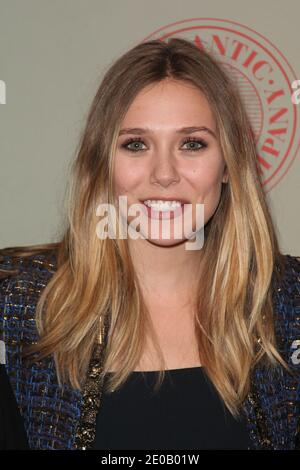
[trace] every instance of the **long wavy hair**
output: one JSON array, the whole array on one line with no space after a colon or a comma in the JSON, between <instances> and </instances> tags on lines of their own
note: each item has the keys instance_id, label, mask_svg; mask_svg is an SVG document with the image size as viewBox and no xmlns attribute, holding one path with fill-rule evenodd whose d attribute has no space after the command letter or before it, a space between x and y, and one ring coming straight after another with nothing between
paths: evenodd
<instances>
[{"instance_id":1,"label":"long wavy hair","mask_svg":"<svg viewBox=\"0 0 300 470\"><path fill-rule=\"evenodd\" d=\"M219 141L228 172L228 184L223 184L219 204L214 214L205 227L205 240L201 259L203 276L199 279L196 303L195 325L198 342L199 356L207 374L229 410L235 417L239 417L239 409L250 389L251 371L259 363L273 371L280 365L291 371L277 350L272 295L277 275L284 270L283 256L280 252L273 223L266 202L258 167L255 140L242 102L237 89L217 59L191 42L180 38L172 38L167 41L152 40L136 45L115 61L105 73L88 113L86 124L79 141L68 187L66 225L58 243L1 251L25 256L51 249L57 256L57 269L40 295L36 309L36 319L40 340L27 351L40 359L53 353L59 384L68 383L74 388L82 389L95 343L99 340L102 322L108 321L109 325L102 374L114 369L107 386L107 391L117 390L139 362L149 333L161 364L156 387L161 385L165 372L165 362L130 256L126 239L98 238L96 231L97 222L96 209L100 203L114 203L113 165L120 126L130 105L138 93L146 86L168 78L194 84L207 99L216 120Z\"/></svg>"}]
</instances>

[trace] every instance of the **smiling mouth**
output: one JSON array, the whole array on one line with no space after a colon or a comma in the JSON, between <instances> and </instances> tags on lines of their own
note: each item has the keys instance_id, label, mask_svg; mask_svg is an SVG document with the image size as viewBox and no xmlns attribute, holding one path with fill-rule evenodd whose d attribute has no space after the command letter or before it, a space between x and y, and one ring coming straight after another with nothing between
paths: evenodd
<instances>
[{"instance_id":1,"label":"smiling mouth","mask_svg":"<svg viewBox=\"0 0 300 470\"><path fill-rule=\"evenodd\" d=\"M165 200L167 199L161 200L154 200L148 199L143 201L140 201L145 209L145 212L148 217L154 219L172 219L179 216L179 215L183 214L184 204L187 202L175 199Z\"/></svg>"}]
</instances>

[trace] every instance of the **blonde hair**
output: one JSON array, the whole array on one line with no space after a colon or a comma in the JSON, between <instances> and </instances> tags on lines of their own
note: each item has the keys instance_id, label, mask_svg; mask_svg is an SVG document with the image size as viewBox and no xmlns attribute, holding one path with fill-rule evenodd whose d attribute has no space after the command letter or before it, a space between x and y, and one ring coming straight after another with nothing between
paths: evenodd
<instances>
[{"instance_id":1,"label":"blonde hair","mask_svg":"<svg viewBox=\"0 0 300 470\"><path fill-rule=\"evenodd\" d=\"M277 350L275 334L272 295L275 278L283 268L283 256L279 250L274 228L266 202L258 170L254 137L238 92L216 58L185 39L173 38L166 42L152 40L137 45L120 57L106 72L90 108L73 167L69 190L67 225L59 243L45 245L44 249L54 249L57 254L57 269L40 296L36 310L36 317L40 341L29 350L40 358L53 354L60 384L68 383L75 388L82 389L94 344L98 341L102 322L109 318L109 328L103 367L103 376L113 368L115 372L111 377L107 390L115 390L123 383L139 361L143 350L146 334L150 334L161 364L157 385L164 379L164 359L147 310L128 250L127 241L120 239L99 239L96 234L96 208L99 203L114 203L113 178L113 162L120 125L132 101L145 86L167 79L181 80L193 84L208 100L217 123L218 136L229 177L228 183L223 185L219 204L216 211L207 224L201 262L202 272L206 273L199 281L196 318L196 328L200 358L207 374L232 414L237 417L239 408L249 391L251 370L259 362L272 370L280 364L289 370L288 366ZM18 253L26 255L43 250L39 247L20 248Z\"/></svg>"}]
</instances>

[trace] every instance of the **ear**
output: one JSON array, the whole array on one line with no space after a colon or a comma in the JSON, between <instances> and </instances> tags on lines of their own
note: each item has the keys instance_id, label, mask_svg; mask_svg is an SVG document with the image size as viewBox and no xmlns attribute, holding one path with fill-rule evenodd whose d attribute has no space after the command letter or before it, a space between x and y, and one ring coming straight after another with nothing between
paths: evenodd
<instances>
[{"instance_id":1,"label":"ear","mask_svg":"<svg viewBox=\"0 0 300 470\"><path fill-rule=\"evenodd\" d=\"M228 183L228 180L229 178L227 166L225 166L222 180L223 183Z\"/></svg>"}]
</instances>

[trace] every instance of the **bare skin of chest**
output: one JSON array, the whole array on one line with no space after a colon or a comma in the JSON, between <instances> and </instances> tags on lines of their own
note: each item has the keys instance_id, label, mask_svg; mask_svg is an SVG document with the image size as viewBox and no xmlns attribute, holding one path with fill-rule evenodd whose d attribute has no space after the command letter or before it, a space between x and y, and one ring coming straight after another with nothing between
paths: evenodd
<instances>
[{"instance_id":1,"label":"bare skin of chest","mask_svg":"<svg viewBox=\"0 0 300 470\"><path fill-rule=\"evenodd\" d=\"M201 366L196 337L194 329L194 322L190 312L186 310L175 311L174 309L163 310L156 306L150 314L153 321L155 330L158 336L160 345L166 362L167 369L175 369ZM143 371L158 370L159 366L157 355L152 345L148 342L137 368L135 370Z\"/></svg>"}]
</instances>

